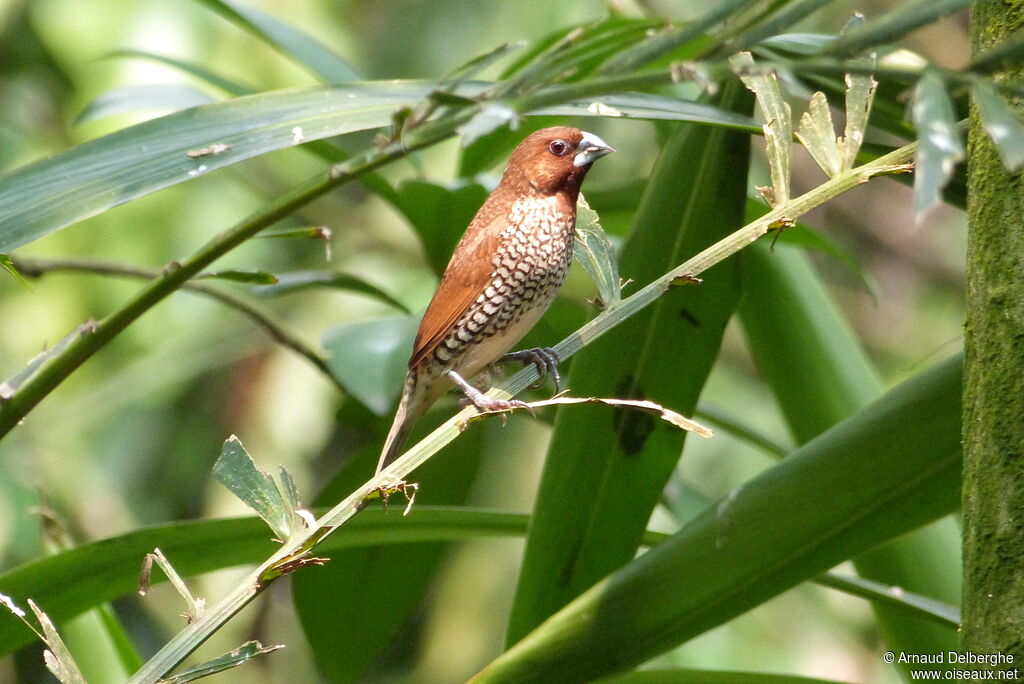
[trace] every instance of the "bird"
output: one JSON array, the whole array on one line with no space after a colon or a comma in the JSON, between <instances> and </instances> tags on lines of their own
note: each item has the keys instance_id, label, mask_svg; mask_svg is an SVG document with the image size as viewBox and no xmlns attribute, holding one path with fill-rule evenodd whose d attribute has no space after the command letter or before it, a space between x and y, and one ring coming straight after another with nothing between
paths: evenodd
<instances>
[{"instance_id":1,"label":"bird","mask_svg":"<svg viewBox=\"0 0 1024 684\"><path fill-rule=\"evenodd\" d=\"M455 249L417 330L399 405L378 462L378 473L397 458L413 426L437 399L457 385L480 411L524 406L522 402L489 398L465 380L494 362L508 360L535 364L542 378L550 370L558 390L557 356L552 349L540 348L508 353L546 312L566 278L573 251L577 201L582 182L595 161L615 150L596 135L574 128L561 126L541 129L527 136L513 151L499 183L475 215Z\"/></svg>"}]
</instances>

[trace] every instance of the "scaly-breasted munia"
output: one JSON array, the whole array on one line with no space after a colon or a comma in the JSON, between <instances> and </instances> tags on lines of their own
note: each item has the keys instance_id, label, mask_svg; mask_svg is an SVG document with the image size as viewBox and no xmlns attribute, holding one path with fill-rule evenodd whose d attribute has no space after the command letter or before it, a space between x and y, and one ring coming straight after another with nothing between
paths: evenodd
<instances>
[{"instance_id":1,"label":"scaly-breasted munia","mask_svg":"<svg viewBox=\"0 0 1024 684\"><path fill-rule=\"evenodd\" d=\"M481 207L458 244L419 326L400 403L378 464L378 472L396 459L413 425L437 399L456 383L479 408L507 407L508 403L489 399L463 380L502 358L533 361L540 369L557 364L558 358L548 349L505 355L545 313L566 278L573 250L577 200L582 182L593 162L614 150L595 135L567 127L551 127L530 134L514 149L500 183Z\"/></svg>"}]
</instances>

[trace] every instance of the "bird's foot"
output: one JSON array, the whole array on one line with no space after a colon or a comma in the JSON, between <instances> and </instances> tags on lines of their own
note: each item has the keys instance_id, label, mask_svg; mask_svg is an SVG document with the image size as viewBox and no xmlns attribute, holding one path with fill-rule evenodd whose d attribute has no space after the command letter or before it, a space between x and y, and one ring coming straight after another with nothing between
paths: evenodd
<instances>
[{"instance_id":1,"label":"bird's foot","mask_svg":"<svg viewBox=\"0 0 1024 684\"><path fill-rule=\"evenodd\" d=\"M560 375L558 369L560 358L557 352L553 348L548 347L544 348L533 348L505 354L498 362L515 361L525 364L533 364L537 370L539 378L535 383L531 385L529 389L536 389L542 386L548 374L550 374L554 383L556 395L560 390Z\"/></svg>"},{"instance_id":2,"label":"bird's foot","mask_svg":"<svg viewBox=\"0 0 1024 684\"><path fill-rule=\"evenodd\" d=\"M525 402L514 399L505 400L488 396L468 382L453 370L445 371L453 382L463 391L466 396L460 403L474 406L482 413L507 411L518 408L524 408L532 412L531 407Z\"/></svg>"}]
</instances>

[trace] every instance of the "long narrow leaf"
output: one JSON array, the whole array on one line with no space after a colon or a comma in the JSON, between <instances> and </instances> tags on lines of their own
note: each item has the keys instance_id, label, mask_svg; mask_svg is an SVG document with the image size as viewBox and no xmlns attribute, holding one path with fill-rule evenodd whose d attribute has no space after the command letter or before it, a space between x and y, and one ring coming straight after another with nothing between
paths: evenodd
<instances>
[{"instance_id":1,"label":"long narrow leaf","mask_svg":"<svg viewBox=\"0 0 1024 684\"><path fill-rule=\"evenodd\" d=\"M60 623L100 603L136 593L139 565L146 554L158 547L175 559L175 567L181 576L190 577L220 569L258 563L277 548L265 523L257 517L247 517L170 523L143 528L120 536L83 545L55 555L34 560L0 574L0 593L23 605L28 597L46 597L47 612ZM524 535L528 521L525 515L475 509L457 509L416 505L407 517L399 511L367 510L318 547L318 553L330 554L345 548L414 542L437 542L487 536L503 537ZM0 657L7 655L35 638L24 624L7 611L0 609ZM167 581L158 572L153 578L153 583Z\"/></svg>"},{"instance_id":2,"label":"long narrow leaf","mask_svg":"<svg viewBox=\"0 0 1024 684\"><path fill-rule=\"evenodd\" d=\"M435 85L429 82L388 82L312 88L255 95L189 109L142 123L79 145L53 157L0 176L0 252L9 251L53 231L159 189L188 180L251 157L308 141L386 125L395 107L411 105L426 96ZM188 153L217 143L229 146L222 152L190 157Z\"/></svg>"},{"instance_id":3,"label":"long narrow leaf","mask_svg":"<svg viewBox=\"0 0 1024 684\"><path fill-rule=\"evenodd\" d=\"M891 11L844 33L827 49L829 53L844 56L853 56L868 48L892 42L913 30L930 23L943 16L962 10L970 4L970 0L912 0L899 4Z\"/></svg>"},{"instance_id":4,"label":"long narrow leaf","mask_svg":"<svg viewBox=\"0 0 1024 684\"><path fill-rule=\"evenodd\" d=\"M439 86L435 81L385 81L325 86L260 94L186 110L139 124L74 147L60 154L0 176L0 253L8 252L53 231L165 187L190 180L257 155L324 138L389 125L394 109L415 104ZM684 120L745 129L751 122L712 107L662 97L626 95L601 99L610 107L637 118ZM539 110L535 113L607 117L607 111L592 109L593 99ZM478 93L485 84L467 84L467 94Z\"/></svg>"},{"instance_id":5,"label":"long narrow leaf","mask_svg":"<svg viewBox=\"0 0 1024 684\"><path fill-rule=\"evenodd\" d=\"M915 162L914 213L919 222L924 213L941 201L941 191L952 175L955 164L963 158L964 152L951 101L943 81L935 72L928 71L920 79L915 89L912 113L920 144Z\"/></svg>"},{"instance_id":6,"label":"long narrow leaf","mask_svg":"<svg viewBox=\"0 0 1024 684\"><path fill-rule=\"evenodd\" d=\"M593 587L516 644L476 676L475 682L587 680L628 669L663 651L711 629L849 557L947 514L959 506L961 357L956 356L900 385L858 414L841 423L736 490L670 538Z\"/></svg>"},{"instance_id":7,"label":"long narrow leaf","mask_svg":"<svg viewBox=\"0 0 1024 684\"><path fill-rule=\"evenodd\" d=\"M740 307L741 319L759 369L769 382L797 443L806 443L843 419L855 414L881 393L882 386L877 373L834 303L804 256L794 249L780 247L771 253L761 245L754 245L746 253L745 296ZM955 601L959 594L958 536L954 524L947 520L853 559L858 572L866 577L947 601ZM890 648L909 651L919 649L937 653L956 646L954 635L930 623L875 604L875 611Z\"/></svg>"},{"instance_id":8,"label":"long narrow leaf","mask_svg":"<svg viewBox=\"0 0 1024 684\"><path fill-rule=\"evenodd\" d=\"M284 54L307 68L327 83L340 83L362 79L350 64L311 36L294 28L271 16L244 4L230 0L196 0L199 2L270 44Z\"/></svg>"}]
</instances>

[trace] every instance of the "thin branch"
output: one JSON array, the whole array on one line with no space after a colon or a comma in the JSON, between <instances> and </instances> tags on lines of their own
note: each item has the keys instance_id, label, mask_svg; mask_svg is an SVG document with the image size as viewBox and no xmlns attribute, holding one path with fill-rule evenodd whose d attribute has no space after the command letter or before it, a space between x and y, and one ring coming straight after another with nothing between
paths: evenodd
<instances>
[{"instance_id":1,"label":"thin branch","mask_svg":"<svg viewBox=\"0 0 1024 684\"><path fill-rule=\"evenodd\" d=\"M478 412L472 407L460 411L390 465L317 520L315 527L292 539L244 579L237 588L199 619L177 634L133 676L128 684L152 684L180 662L265 589L275 579L300 566L302 560L318 543L365 507L369 499L379 498L378 492L392 489L445 445L455 439ZM905 171L918 146L912 143L874 161L838 175L813 190L788 202L701 252L611 308L604 311L555 347L561 359L567 358L658 299L683 278L701 273L768 233L827 201L879 175ZM507 399L526 388L538 378L537 368L530 366L488 392L488 396Z\"/></svg>"},{"instance_id":2,"label":"thin branch","mask_svg":"<svg viewBox=\"0 0 1024 684\"><path fill-rule=\"evenodd\" d=\"M278 320L269 312L257 306L245 298L221 288L190 280L181 286L183 290L195 292L216 300L242 313L278 343L305 358L342 392L346 391L340 382L331 372L323 355L303 340L282 321ZM28 277L37 278L49 273L60 272L69 272L119 276L136 279L154 280L162 274L157 270L116 263L103 260L54 258L42 259L11 257L12 263L19 272Z\"/></svg>"}]
</instances>

